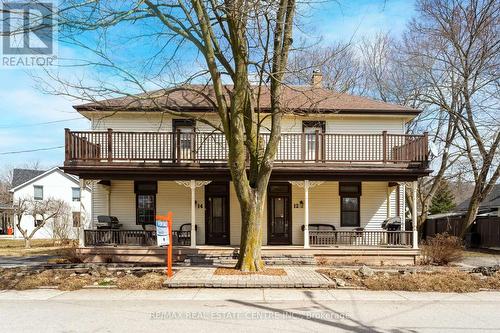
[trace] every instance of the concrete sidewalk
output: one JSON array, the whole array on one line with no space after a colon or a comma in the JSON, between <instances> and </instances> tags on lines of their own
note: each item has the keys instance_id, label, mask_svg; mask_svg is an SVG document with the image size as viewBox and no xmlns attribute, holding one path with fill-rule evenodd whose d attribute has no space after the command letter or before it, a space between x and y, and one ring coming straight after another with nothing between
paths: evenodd
<instances>
[{"instance_id":1,"label":"concrete sidewalk","mask_svg":"<svg viewBox=\"0 0 500 333\"><path fill-rule=\"evenodd\" d=\"M167 290L129 290L107 289L83 289L75 291L62 291L54 289L37 289L21 291L5 290L0 290L0 302L12 300L37 300L41 301L52 300L56 301L69 300L92 300L99 301L138 300L151 301L162 300L166 301L175 300L201 301L206 300L223 301L232 300L268 302L281 301L370 301L378 302L383 301L399 302L412 301L433 301L448 302L463 301L474 302L483 301L500 303L500 292L452 293L422 292L388 291L349 290L327 289L272 289L258 288L236 289L218 289L220 290L201 288L179 288Z\"/></svg>"},{"instance_id":2,"label":"concrete sidewalk","mask_svg":"<svg viewBox=\"0 0 500 333\"><path fill-rule=\"evenodd\" d=\"M220 331L243 332L361 332L487 332L500 331L498 312L500 305L500 292L484 292L463 294L449 293L428 293L388 292L309 289L172 289L156 291L106 290L82 290L71 292L52 290L8 291L0 292L0 316L2 332L181 332L216 332Z\"/></svg>"}]
</instances>

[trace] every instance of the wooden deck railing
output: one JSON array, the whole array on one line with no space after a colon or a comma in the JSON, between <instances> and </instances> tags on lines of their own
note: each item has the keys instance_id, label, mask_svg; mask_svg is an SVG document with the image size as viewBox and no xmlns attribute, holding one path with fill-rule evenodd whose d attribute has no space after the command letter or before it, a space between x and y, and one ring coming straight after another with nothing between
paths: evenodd
<instances>
[{"instance_id":1,"label":"wooden deck railing","mask_svg":"<svg viewBox=\"0 0 500 333\"><path fill-rule=\"evenodd\" d=\"M90 230L84 230L84 242L85 246L121 246L125 245L130 246L154 246L157 244L155 231L139 230L107 229L94 229ZM173 245L189 245L190 243L191 231L186 231L172 230Z\"/></svg>"},{"instance_id":2,"label":"wooden deck railing","mask_svg":"<svg viewBox=\"0 0 500 333\"><path fill-rule=\"evenodd\" d=\"M309 230L310 246L330 246L334 245L345 246L383 246L408 247L412 247L412 231L325 231Z\"/></svg>"},{"instance_id":3,"label":"wooden deck railing","mask_svg":"<svg viewBox=\"0 0 500 333\"><path fill-rule=\"evenodd\" d=\"M105 131L71 131L66 129L65 158L66 163L91 162L99 163L130 162L187 163L226 162L228 157L228 148L224 135L220 133L212 133L198 132L193 133L169 132L125 132L109 130ZM426 163L428 159L427 135L411 135L389 134L385 132L378 134L340 134L315 132L317 133L282 133L275 161L279 163L301 163L306 162L325 163ZM263 141L267 142L270 134L261 134Z\"/></svg>"}]
</instances>

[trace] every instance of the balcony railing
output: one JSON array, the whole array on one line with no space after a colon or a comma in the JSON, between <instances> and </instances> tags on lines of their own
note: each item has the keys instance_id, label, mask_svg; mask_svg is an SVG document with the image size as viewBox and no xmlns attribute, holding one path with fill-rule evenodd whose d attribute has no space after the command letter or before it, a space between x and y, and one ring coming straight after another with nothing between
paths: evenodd
<instances>
[{"instance_id":1,"label":"balcony railing","mask_svg":"<svg viewBox=\"0 0 500 333\"><path fill-rule=\"evenodd\" d=\"M180 163L222 163L227 161L228 155L228 148L224 134L218 133L194 132L190 133L178 132L126 132L109 130L105 131L74 131L66 130L65 139L65 160L67 164L82 162L92 163L137 162ZM378 134L340 134L315 132L317 133L286 133L282 134L275 160L278 163L301 163L305 162L322 163L415 163L422 164L428 161L428 154L427 135L411 135L389 134L385 132ZM270 134L261 134L262 141L267 142Z\"/></svg>"},{"instance_id":2,"label":"balcony railing","mask_svg":"<svg viewBox=\"0 0 500 333\"><path fill-rule=\"evenodd\" d=\"M309 230L310 246L332 246L336 245L341 246L375 246L412 247L412 231L337 231Z\"/></svg>"}]
</instances>

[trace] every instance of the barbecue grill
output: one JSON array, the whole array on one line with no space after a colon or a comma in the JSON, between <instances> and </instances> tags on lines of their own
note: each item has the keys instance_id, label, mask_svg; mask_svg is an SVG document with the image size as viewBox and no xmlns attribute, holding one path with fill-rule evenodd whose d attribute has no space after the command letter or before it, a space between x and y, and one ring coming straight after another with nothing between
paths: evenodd
<instances>
[{"instance_id":1,"label":"barbecue grill","mask_svg":"<svg viewBox=\"0 0 500 333\"><path fill-rule=\"evenodd\" d=\"M388 231L401 231L401 225L402 225L400 217L391 217L393 218L386 219L382 224L382 228ZM399 245L401 241L401 235L398 233L388 233L387 238L387 243L390 245Z\"/></svg>"},{"instance_id":2,"label":"barbecue grill","mask_svg":"<svg viewBox=\"0 0 500 333\"><path fill-rule=\"evenodd\" d=\"M402 223L401 222L401 218L399 217L393 217L388 219L387 219L382 223L381 227L386 230L389 231L400 231Z\"/></svg>"},{"instance_id":3,"label":"barbecue grill","mask_svg":"<svg viewBox=\"0 0 500 333\"><path fill-rule=\"evenodd\" d=\"M98 222L96 224L96 228L99 229L120 229L122 225L121 223L120 225L118 218L114 216L105 216L101 215L97 217Z\"/></svg>"}]
</instances>

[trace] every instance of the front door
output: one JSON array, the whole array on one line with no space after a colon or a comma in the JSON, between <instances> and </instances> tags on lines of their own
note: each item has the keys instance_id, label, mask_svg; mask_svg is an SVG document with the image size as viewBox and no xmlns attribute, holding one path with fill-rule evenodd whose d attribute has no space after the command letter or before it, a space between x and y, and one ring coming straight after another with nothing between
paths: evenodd
<instances>
[{"instance_id":1,"label":"front door","mask_svg":"<svg viewBox=\"0 0 500 333\"><path fill-rule=\"evenodd\" d=\"M286 245L291 244L291 235L292 237L291 228L292 227L291 220L291 188L289 183L270 183L268 190L268 245Z\"/></svg>"},{"instance_id":2,"label":"front door","mask_svg":"<svg viewBox=\"0 0 500 333\"><path fill-rule=\"evenodd\" d=\"M206 238L205 240L206 244L213 245L229 245L230 241L229 236L229 185L226 181L222 183L211 183L205 187L205 231Z\"/></svg>"}]
</instances>

